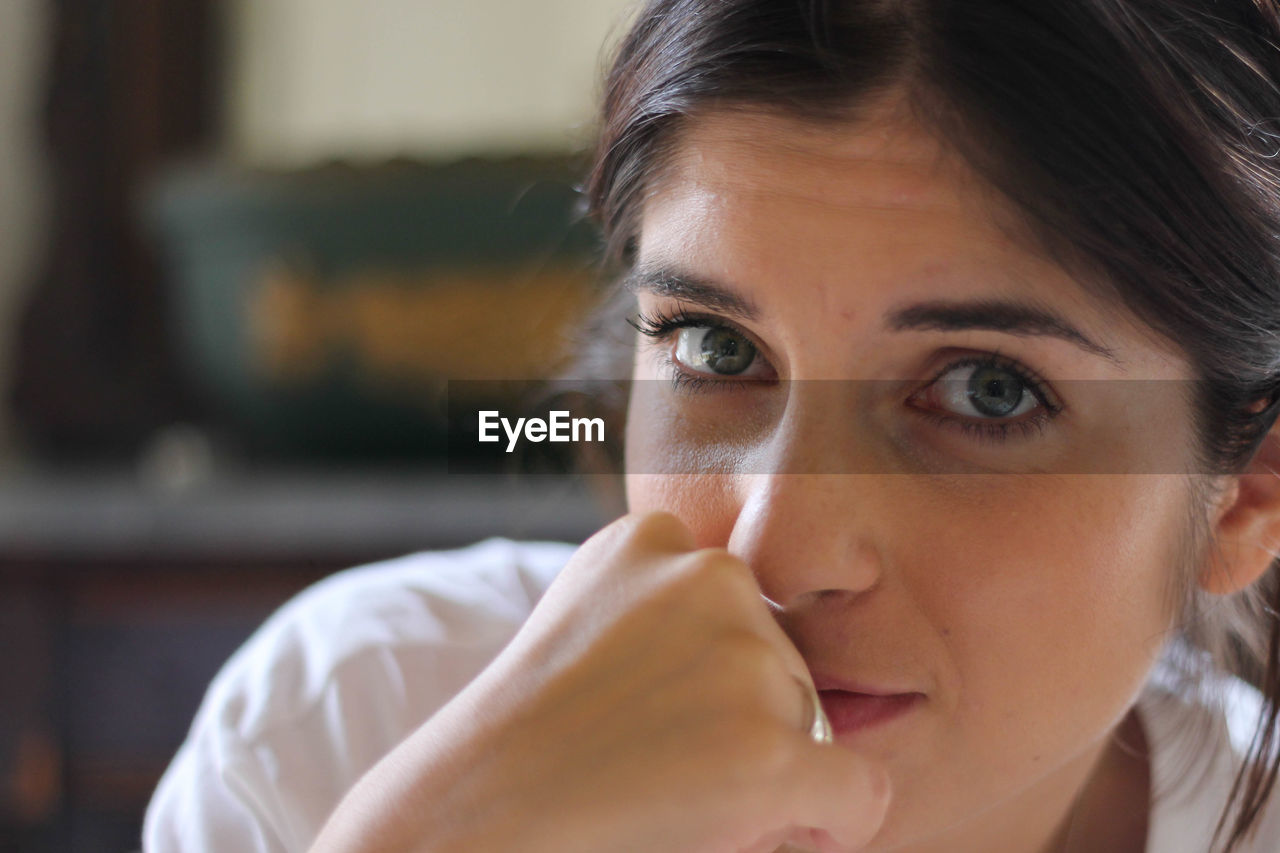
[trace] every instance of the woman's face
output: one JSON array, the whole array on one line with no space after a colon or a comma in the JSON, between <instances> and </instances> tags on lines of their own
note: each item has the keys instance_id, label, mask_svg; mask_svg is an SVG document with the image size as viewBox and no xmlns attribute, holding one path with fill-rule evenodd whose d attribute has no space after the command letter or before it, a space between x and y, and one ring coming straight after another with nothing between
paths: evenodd
<instances>
[{"instance_id":1,"label":"woman's face","mask_svg":"<svg viewBox=\"0 0 1280 853\"><path fill-rule=\"evenodd\" d=\"M869 725L844 724L838 743L886 762L896 795L876 848L933 840L919 848L957 850L992 833L1006 842L1058 818L1132 705L1172 623L1169 586L1182 552L1189 513L1190 407L1178 391L1192 375L1186 360L1012 236L1010 212L955 158L885 100L873 117L850 127L817 127L762 113L716 112L691 121L645 205L633 286L641 314L628 427L627 490L631 510L671 510L693 530L700 546L724 546L750 564L779 622L823 686L923 695L894 717Z\"/></svg>"}]
</instances>

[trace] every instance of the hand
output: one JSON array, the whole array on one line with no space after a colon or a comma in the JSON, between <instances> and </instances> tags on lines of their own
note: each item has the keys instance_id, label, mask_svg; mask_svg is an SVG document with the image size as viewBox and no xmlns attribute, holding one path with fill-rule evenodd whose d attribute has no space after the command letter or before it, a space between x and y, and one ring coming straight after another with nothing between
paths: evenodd
<instances>
[{"instance_id":1,"label":"hand","mask_svg":"<svg viewBox=\"0 0 1280 853\"><path fill-rule=\"evenodd\" d=\"M826 852L860 849L878 830L888 803L888 781L882 770L843 747L813 743L804 724L811 711L806 664L772 617L747 564L722 549L696 549L691 533L670 513L625 516L593 536L572 557L510 645L477 679L364 778L333 815L314 851L382 850L656 851L667 853L767 853L790 841Z\"/></svg>"}]
</instances>

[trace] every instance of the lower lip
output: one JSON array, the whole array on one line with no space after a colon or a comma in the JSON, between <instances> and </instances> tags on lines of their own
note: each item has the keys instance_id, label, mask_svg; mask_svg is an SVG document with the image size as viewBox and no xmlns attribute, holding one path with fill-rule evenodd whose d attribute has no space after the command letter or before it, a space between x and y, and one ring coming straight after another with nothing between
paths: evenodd
<instances>
[{"instance_id":1,"label":"lower lip","mask_svg":"<svg viewBox=\"0 0 1280 853\"><path fill-rule=\"evenodd\" d=\"M902 716L915 707L925 697L918 693L897 694L884 696L849 692L840 690L820 690L821 703L836 735L872 728Z\"/></svg>"}]
</instances>

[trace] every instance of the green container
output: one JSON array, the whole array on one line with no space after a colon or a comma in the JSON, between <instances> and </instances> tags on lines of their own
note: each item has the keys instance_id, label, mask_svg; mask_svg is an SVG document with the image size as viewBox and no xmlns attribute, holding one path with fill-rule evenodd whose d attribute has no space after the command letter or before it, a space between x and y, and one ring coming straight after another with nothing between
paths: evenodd
<instances>
[{"instance_id":1,"label":"green container","mask_svg":"<svg viewBox=\"0 0 1280 853\"><path fill-rule=\"evenodd\" d=\"M297 174L240 174L214 168L171 174L152 193L146 210L169 263L173 335L192 386L218 424L233 431L250 451L278 456L341 459L424 459L445 452L443 401L437 397L446 375L395 390L371 389L353 357L330 352L323 373L301 382L281 382L263 374L256 353L251 318L256 289L272 265L298 265L319 288L336 287L365 271L400 272L429 288L433 271L478 270L480 282L497 270L528 270L547 265L591 269L599 252L597 232L580 216L579 171L564 160L473 161L443 166L396 165L367 170L337 168Z\"/></svg>"}]
</instances>

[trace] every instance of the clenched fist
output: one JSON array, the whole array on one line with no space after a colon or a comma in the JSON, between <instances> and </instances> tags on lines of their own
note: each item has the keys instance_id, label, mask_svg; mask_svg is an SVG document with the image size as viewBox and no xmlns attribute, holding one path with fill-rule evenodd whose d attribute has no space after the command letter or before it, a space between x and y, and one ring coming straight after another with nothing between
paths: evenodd
<instances>
[{"instance_id":1,"label":"clenched fist","mask_svg":"<svg viewBox=\"0 0 1280 853\"><path fill-rule=\"evenodd\" d=\"M482 674L365 776L332 815L312 853L359 851L523 851L529 853L624 851L675 853L768 853L789 842L826 852L860 849L878 830L889 800L887 777L881 769L846 749L813 741L806 725L812 712L806 663L773 619L748 566L723 549L696 549L692 535L674 515L659 512L624 516L595 534L571 558L511 643Z\"/></svg>"}]
</instances>

